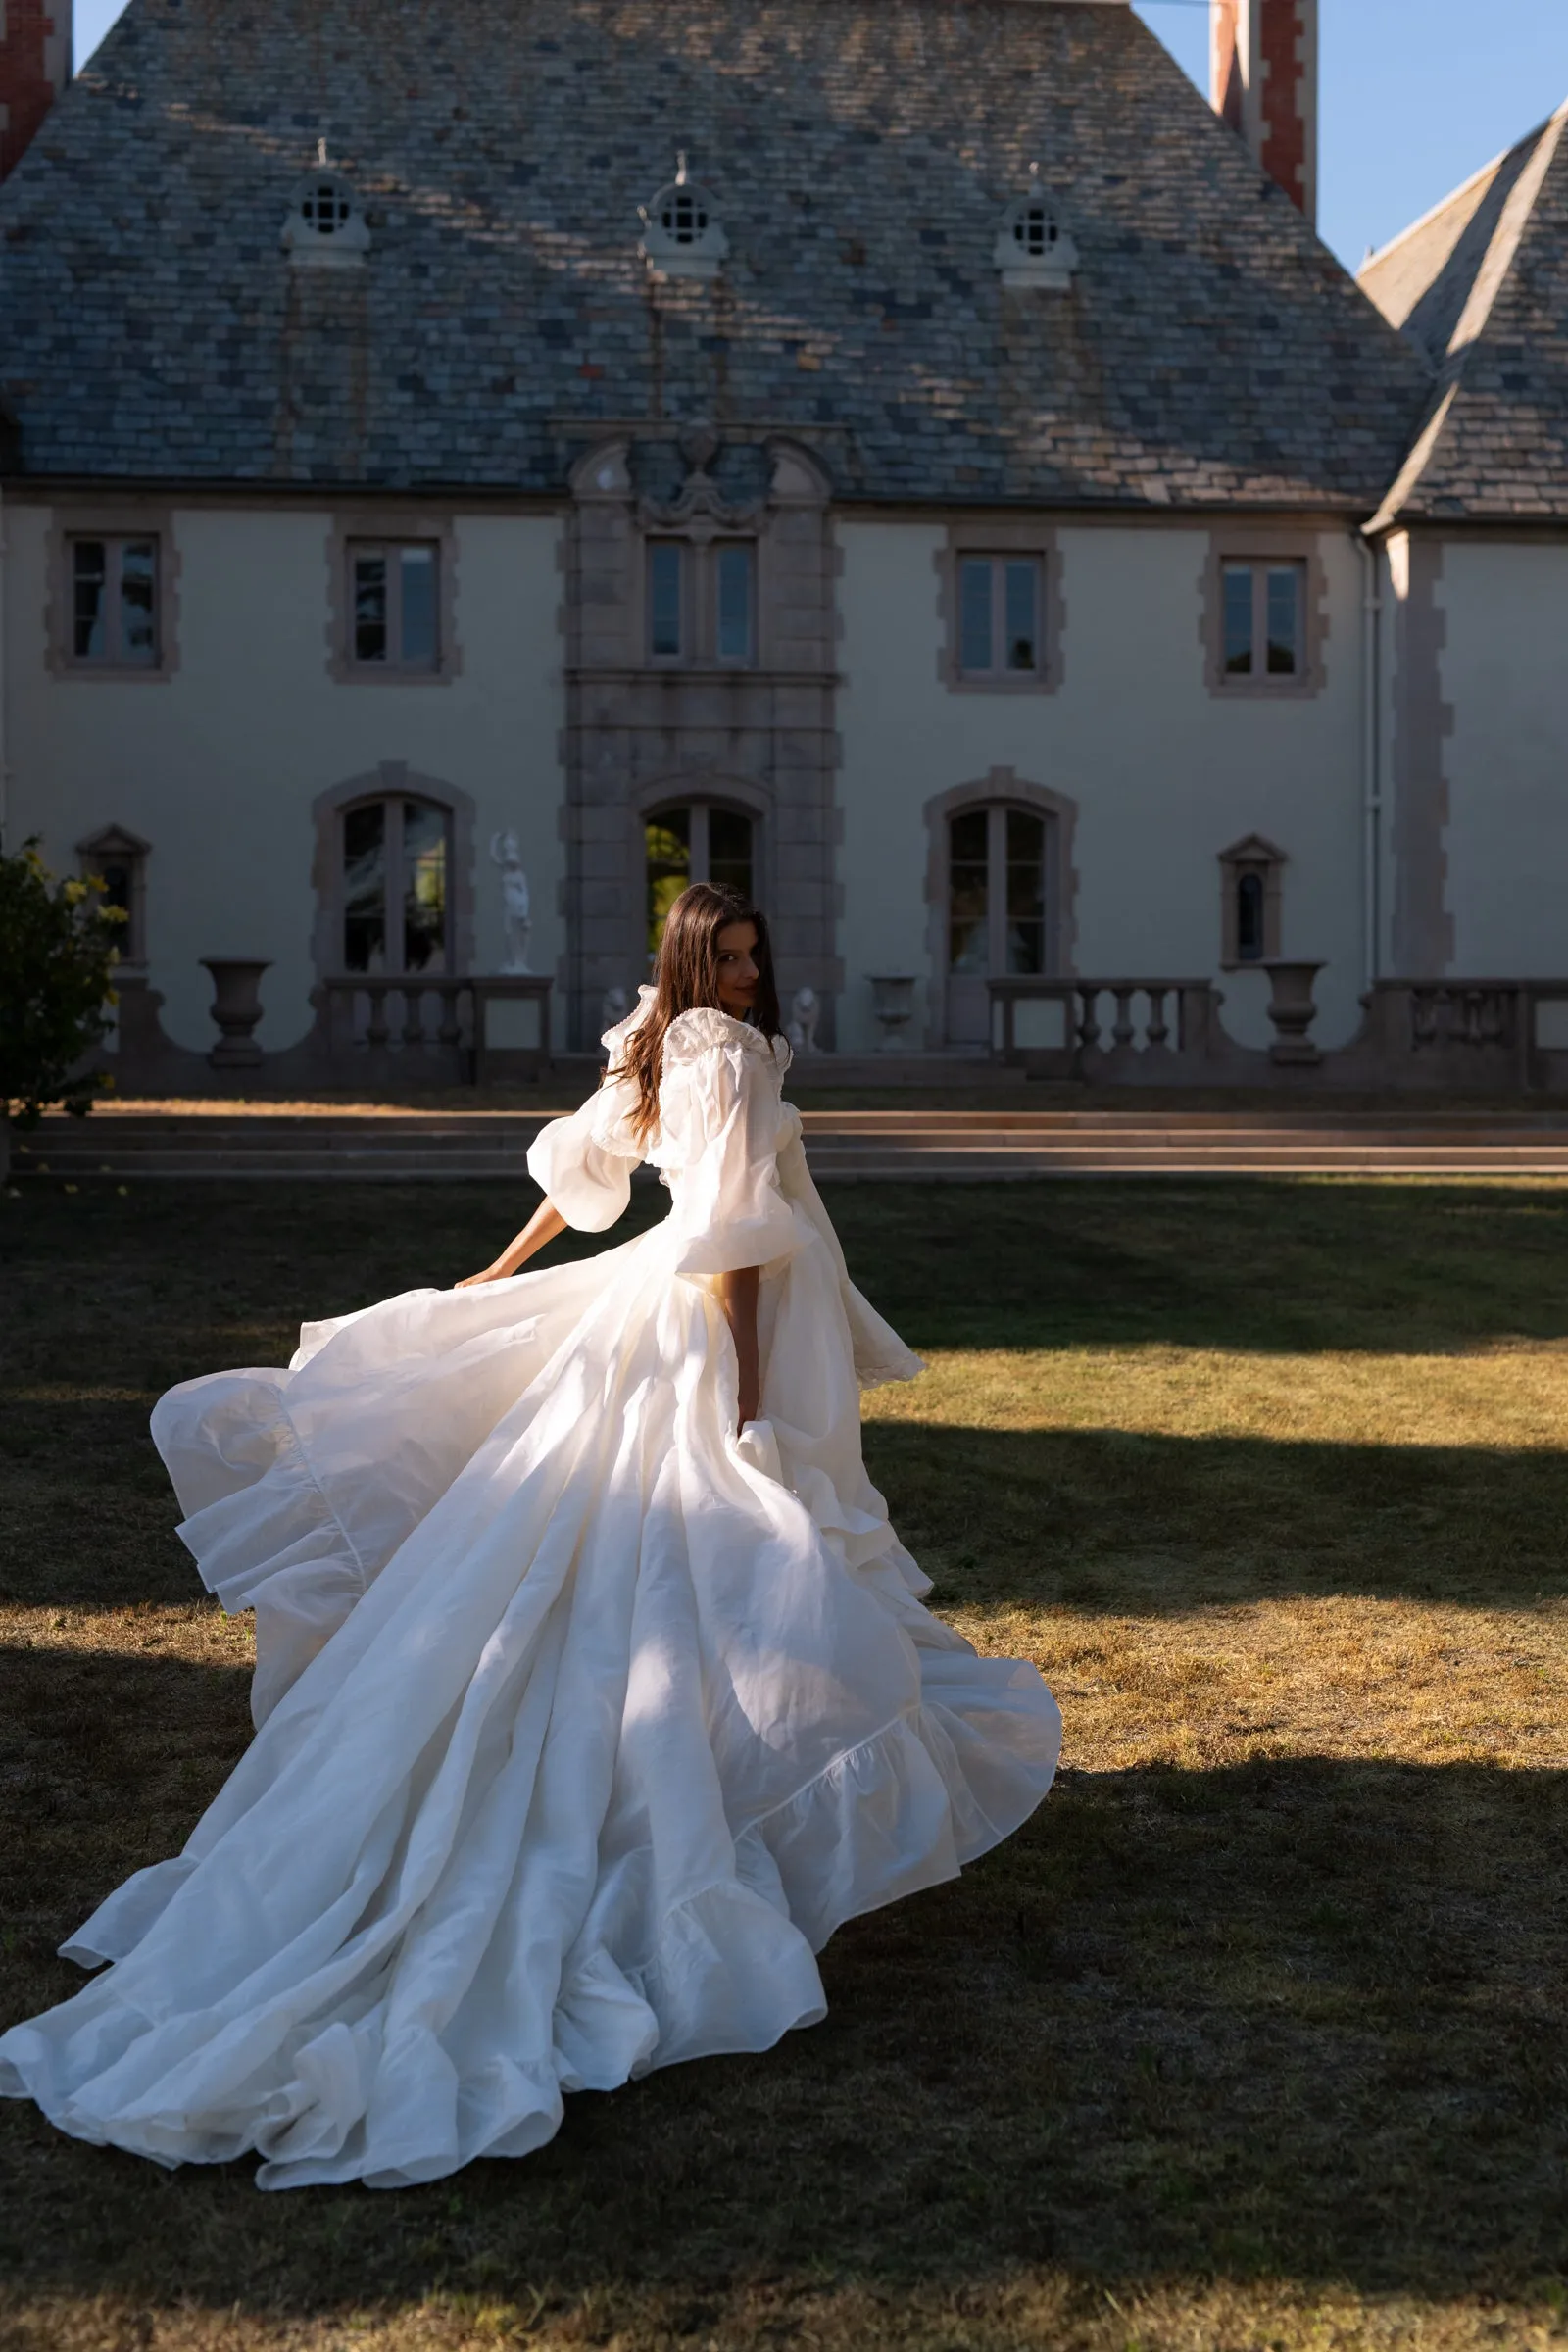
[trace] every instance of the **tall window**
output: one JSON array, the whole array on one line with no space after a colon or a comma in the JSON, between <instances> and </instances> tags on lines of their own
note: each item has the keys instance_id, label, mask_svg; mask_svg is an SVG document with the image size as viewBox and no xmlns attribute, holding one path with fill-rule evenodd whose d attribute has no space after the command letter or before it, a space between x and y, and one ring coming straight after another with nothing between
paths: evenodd
<instances>
[{"instance_id":1,"label":"tall window","mask_svg":"<svg viewBox=\"0 0 1568 2352\"><path fill-rule=\"evenodd\" d=\"M733 887L750 896L754 893L755 821L743 811L700 802L654 811L645 822L645 845L647 883L647 943L650 959L657 955L670 906L688 885L701 880Z\"/></svg>"},{"instance_id":2,"label":"tall window","mask_svg":"<svg viewBox=\"0 0 1568 2352\"><path fill-rule=\"evenodd\" d=\"M1306 571L1304 563L1226 562L1223 565L1223 674L1227 680L1298 680L1306 669L1304 634Z\"/></svg>"},{"instance_id":3,"label":"tall window","mask_svg":"<svg viewBox=\"0 0 1568 2352\"><path fill-rule=\"evenodd\" d=\"M432 672L440 662L438 550L435 541L378 542L358 541L350 544L353 664L378 671Z\"/></svg>"},{"instance_id":4,"label":"tall window","mask_svg":"<svg viewBox=\"0 0 1568 2352\"><path fill-rule=\"evenodd\" d=\"M1222 967L1229 969L1264 961L1281 956L1282 876L1288 860L1283 849L1254 833L1232 845L1220 858L1222 884Z\"/></svg>"},{"instance_id":5,"label":"tall window","mask_svg":"<svg viewBox=\"0 0 1568 2352\"><path fill-rule=\"evenodd\" d=\"M655 660L679 659L688 652L688 627L686 608L686 548L678 542L653 541L648 548L649 653Z\"/></svg>"},{"instance_id":6,"label":"tall window","mask_svg":"<svg viewBox=\"0 0 1568 2352\"><path fill-rule=\"evenodd\" d=\"M747 665L756 660L756 549L751 541L719 541L704 548L684 541L654 539L647 543L647 648L651 661Z\"/></svg>"},{"instance_id":7,"label":"tall window","mask_svg":"<svg viewBox=\"0 0 1568 2352\"><path fill-rule=\"evenodd\" d=\"M948 820L948 865L946 1030L950 1043L981 1046L989 1042L991 1013L987 980L1006 975L1043 975L1053 969L1055 948L1049 917L1049 864L1052 849L1051 818L1026 808L996 804L962 809Z\"/></svg>"},{"instance_id":8,"label":"tall window","mask_svg":"<svg viewBox=\"0 0 1568 2352\"><path fill-rule=\"evenodd\" d=\"M103 884L103 904L120 909L126 919L117 930L114 943L122 965L141 966L147 958L145 906L148 843L117 826L112 826L78 843L77 850L82 876L98 876Z\"/></svg>"},{"instance_id":9,"label":"tall window","mask_svg":"<svg viewBox=\"0 0 1568 2352\"><path fill-rule=\"evenodd\" d=\"M356 804L341 814L342 968L346 973L442 975L450 969L449 892L451 821L449 811L429 802L398 796Z\"/></svg>"},{"instance_id":10,"label":"tall window","mask_svg":"<svg viewBox=\"0 0 1568 2352\"><path fill-rule=\"evenodd\" d=\"M959 668L965 678L1040 675L1043 665L1040 634L1041 567L1036 557L966 556L959 561Z\"/></svg>"},{"instance_id":11,"label":"tall window","mask_svg":"<svg viewBox=\"0 0 1568 2352\"><path fill-rule=\"evenodd\" d=\"M76 536L70 541L72 661L75 664L113 668L156 668L159 661L158 624L158 542L155 536Z\"/></svg>"},{"instance_id":12,"label":"tall window","mask_svg":"<svg viewBox=\"0 0 1568 2352\"><path fill-rule=\"evenodd\" d=\"M1265 888L1262 874L1255 870L1243 870L1238 874L1235 885L1236 960L1241 963L1261 961L1266 954L1265 929Z\"/></svg>"}]
</instances>

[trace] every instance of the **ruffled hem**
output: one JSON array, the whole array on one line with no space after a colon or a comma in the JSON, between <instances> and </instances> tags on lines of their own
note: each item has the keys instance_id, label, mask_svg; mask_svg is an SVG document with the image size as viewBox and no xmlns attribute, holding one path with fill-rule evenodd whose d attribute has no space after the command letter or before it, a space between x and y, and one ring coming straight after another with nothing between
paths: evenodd
<instances>
[{"instance_id":1,"label":"ruffled hem","mask_svg":"<svg viewBox=\"0 0 1568 2352\"><path fill-rule=\"evenodd\" d=\"M405 2186L446 2176L480 2156L522 2156L555 2134L565 2091L612 2088L649 2070L699 2056L761 2051L826 2013L814 1954L845 1920L944 1881L1015 1829L1045 1796L1055 1768L1060 1716L1030 1667L944 1650L928 1661L930 1694L737 1835L733 1876L691 1892L665 1911L646 1952L618 1958L602 1945L564 1956L547 2051L522 2056L498 2017L482 2059L461 2066L438 2034L408 2019L389 2031L385 2011L397 1961L323 2017L305 2019L252 2065L235 2059L235 2028L200 2011L154 2021L117 1996L113 1973L0 2039L0 2095L31 2097L59 2128L94 2144L112 2144L168 2166L261 2155L257 2185L270 2189L360 2180L372 2187ZM129 1880L63 1948L73 1956L122 1956L150 1928L193 1866L183 1858Z\"/></svg>"},{"instance_id":2,"label":"ruffled hem","mask_svg":"<svg viewBox=\"0 0 1568 2352\"><path fill-rule=\"evenodd\" d=\"M152 1436L178 1492L189 1491L182 1473L189 1455L210 1488L215 1460L221 1463L226 1490L183 1519L178 1530L204 1583L229 1616L255 1612L257 1664L251 1693L252 1719L258 1727L347 1619L368 1587L369 1573L317 1479L284 1401L283 1377L260 1369L220 1375L171 1391L153 1410Z\"/></svg>"}]
</instances>

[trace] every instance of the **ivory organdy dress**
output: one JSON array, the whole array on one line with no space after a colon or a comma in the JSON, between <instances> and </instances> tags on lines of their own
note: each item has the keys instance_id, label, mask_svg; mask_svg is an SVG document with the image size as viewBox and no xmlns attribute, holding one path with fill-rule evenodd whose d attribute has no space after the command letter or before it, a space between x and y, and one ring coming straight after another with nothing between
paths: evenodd
<instances>
[{"instance_id":1,"label":"ivory organdy dress","mask_svg":"<svg viewBox=\"0 0 1568 2352\"><path fill-rule=\"evenodd\" d=\"M788 1051L717 1011L694 1010L670 1027L652 1159L672 1194L663 1223L598 1257L466 1291L419 1290L304 1331L292 1366L198 1378L161 1399L152 1426L186 1514L181 1533L225 1609L257 1612L256 1739L179 1856L130 1877L63 1948L82 1964L115 1963L74 1997L0 2038L0 2090L32 2097L64 2131L172 2164L261 2153L260 2184L414 2183L544 2143L560 2126L563 2094L703 2054L760 2050L825 2011L814 1954L844 1920L953 1875L1025 1820L1053 1781L1060 1718L1033 1666L980 1655L919 1605L928 1586L897 1540L861 1460L857 1386L914 1376L920 1364L853 1288L779 1087ZM598 1232L622 1213L637 1159L624 1086L609 1085L535 1141L528 1167L571 1225ZM760 1263L761 1417L737 1438L737 1362L713 1278Z\"/></svg>"}]
</instances>

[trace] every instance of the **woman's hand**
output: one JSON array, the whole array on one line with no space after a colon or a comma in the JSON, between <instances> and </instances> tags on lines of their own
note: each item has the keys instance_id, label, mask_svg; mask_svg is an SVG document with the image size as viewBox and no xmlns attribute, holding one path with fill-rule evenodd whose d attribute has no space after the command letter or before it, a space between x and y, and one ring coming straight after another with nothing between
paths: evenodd
<instances>
[{"instance_id":1,"label":"woman's hand","mask_svg":"<svg viewBox=\"0 0 1568 2352\"><path fill-rule=\"evenodd\" d=\"M510 1278L516 1273L531 1255L565 1229L566 1221L547 1198L525 1227L487 1268L453 1285L455 1289L474 1287Z\"/></svg>"}]
</instances>

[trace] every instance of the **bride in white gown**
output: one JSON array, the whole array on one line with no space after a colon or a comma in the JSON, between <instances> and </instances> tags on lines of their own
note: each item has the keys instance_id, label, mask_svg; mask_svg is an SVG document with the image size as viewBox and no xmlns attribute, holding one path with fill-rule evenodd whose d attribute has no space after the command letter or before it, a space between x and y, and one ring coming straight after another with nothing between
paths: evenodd
<instances>
[{"instance_id":1,"label":"bride in white gown","mask_svg":"<svg viewBox=\"0 0 1568 2352\"><path fill-rule=\"evenodd\" d=\"M73 1998L0 2037L0 2091L31 2097L63 2131L171 2164L261 2154L261 2186L428 2181L481 2156L523 2155L557 2132L564 2090L612 2087L653 2067L710 2053L761 2050L825 2012L815 1954L844 1920L953 1876L1030 1815L1054 1778L1060 1717L1032 1665L978 1654L920 1605L929 1585L897 1540L861 1460L858 1387L915 1376L920 1364L854 1288L802 1152L762 918L734 893L694 885L670 915L657 985L608 1040L612 1068L587 1104L542 1131L527 1158L547 1201L493 1267L451 1292L419 1290L304 1331L291 1366L201 1377L161 1399L152 1426L186 1515L180 1532L225 1610L256 1610L255 1740L179 1856L131 1876L62 1948L82 1965L114 1964ZM564 1224L602 1232L621 1214L640 1158L658 1167L672 1197L663 1222L588 1261L515 1273Z\"/></svg>"}]
</instances>

